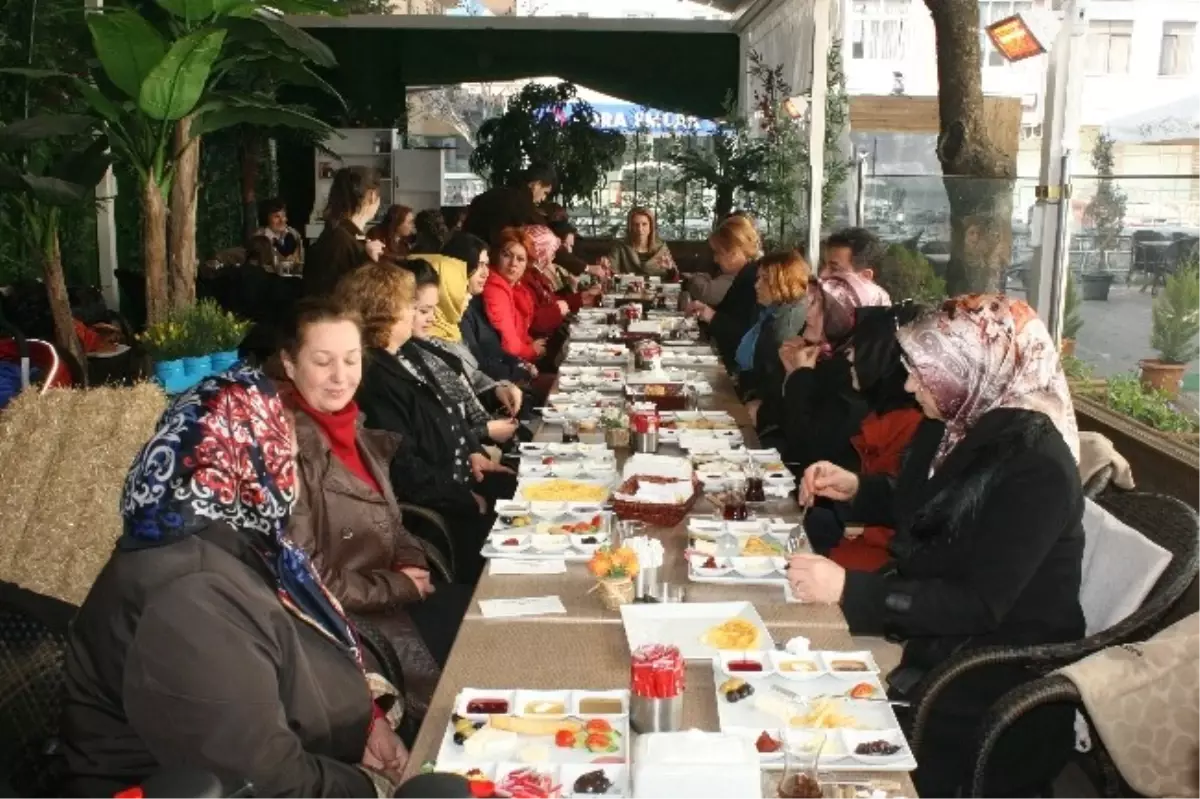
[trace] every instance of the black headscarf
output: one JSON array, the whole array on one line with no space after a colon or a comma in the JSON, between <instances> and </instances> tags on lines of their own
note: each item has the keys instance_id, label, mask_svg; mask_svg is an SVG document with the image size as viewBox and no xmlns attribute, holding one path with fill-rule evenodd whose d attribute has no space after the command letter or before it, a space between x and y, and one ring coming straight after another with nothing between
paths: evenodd
<instances>
[{"instance_id":1,"label":"black headscarf","mask_svg":"<svg viewBox=\"0 0 1200 799\"><path fill-rule=\"evenodd\" d=\"M874 412L881 413L913 405L914 399L904 388L908 374L901 358L901 350L896 337L897 328L914 320L921 312L921 307L909 301L901 304L884 307L864 307L857 309L852 338L854 353L854 370L857 376L860 392Z\"/></svg>"},{"instance_id":2,"label":"black headscarf","mask_svg":"<svg viewBox=\"0 0 1200 799\"><path fill-rule=\"evenodd\" d=\"M459 231L454 233L442 248L441 254L464 261L467 265L467 272L468 276L475 272L478 267L480 255L488 246L483 239L469 233Z\"/></svg>"}]
</instances>

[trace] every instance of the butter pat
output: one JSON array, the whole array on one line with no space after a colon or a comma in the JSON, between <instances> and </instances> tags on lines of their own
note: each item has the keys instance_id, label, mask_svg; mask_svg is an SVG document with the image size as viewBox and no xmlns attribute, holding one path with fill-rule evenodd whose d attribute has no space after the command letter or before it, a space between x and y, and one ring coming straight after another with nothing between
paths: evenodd
<instances>
[{"instance_id":1,"label":"butter pat","mask_svg":"<svg viewBox=\"0 0 1200 799\"><path fill-rule=\"evenodd\" d=\"M464 750L466 754L479 760L493 760L505 757L515 749L520 741L516 733L496 729L491 727L485 726L465 741Z\"/></svg>"},{"instance_id":2,"label":"butter pat","mask_svg":"<svg viewBox=\"0 0 1200 799\"><path fill-rule=\"evenodd\" d=\"M799 715L794 704L781 697L765 691L760 691L755 694L752 701L755 709L772 716L779 720L786 726L793 726Z\"/></svg>"}]
</instances>

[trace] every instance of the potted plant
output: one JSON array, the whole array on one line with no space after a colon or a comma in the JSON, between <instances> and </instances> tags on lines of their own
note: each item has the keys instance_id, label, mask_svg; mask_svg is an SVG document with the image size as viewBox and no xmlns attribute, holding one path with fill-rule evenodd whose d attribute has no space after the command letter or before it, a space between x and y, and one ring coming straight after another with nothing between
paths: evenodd
<instances>
[{"instance_id":1,"label":"potted plant","mask_svg":"<svg viewBox=\"0 0 1200 799\"><path fill-rule=\"evenodd\" d=\"M600 423L604 430L606 444L612 449L627 448L630 442L630 434L628 417L620 407L606 407L601 411Z\"/></svg>"},{"instance_id":2,"label":"potted plant","mask_svg":"<svg viewBox=\"0 0 1200 799\"><path fill-rule=\"evenodd\" d=\"M1166 285L1154 302L1151 344L1160 356L1156 359L1147 359L1140 362L1142 384L1148 388L1158 389L1170 397L1177 396L1187 363L1194 359L1200 351L1196 339L1200 331L1200 269L1194 261L1166 280Z\"/></svg>"},{"instance_id":3,"label":"potted plant","mask_svg":"<svg viewBox=\"0 0 1200 799\"><path fill-rule=\"evenodd\" d=\"M601 601L609 610L617 610L621 605L631 603L634 598L633 578L638 574L638 562L636 554L627 547L612 548L606 545L595 552L588 564L588 569L598 580L597 585L592 589L601 591Z\"/></svg>"},{"instance_id":4,"label":"potted plant","mask_svg":"<svg viewBox=\"0 0 1200 799\"><path fill-rule=\"evenodd\" d=\"M225 311L214 300L202 300L189 313L190 326L196 341L209 357L211 373L223 372L238 361L238 348L248 331L250 324Z\"/></svg>"},{"instance_id":5,"label":"potted plant","mask_svg":"<svg viewBox=\"0 0 1200 799\"><path fill-rule=\"evenodd\" d=\"M1084 300L1106 301L1114 278L1108 270L1109 255L1118 250L1128 198L1114 180L1114 139L1102 133L1097 139L1092 151L1091 161L1098 179L1096 192L1084 211L1085 219L1091 224L1094 246L1099 253L1099 271L1081 274Z\"/></svg>"},{"instance_id":6,"label":"potted plant","mask_svg":"<svg viewBox=\"0 0 1200 799\"><path fill-rule=\"evenodd\" d=\"M176 317L150 326L138 336L138 341L153 360L153 369L155 377L169 394L177 393L187 389L195 381L190 381L185 369L184 358L192 353L193 349L189 331Z\"/></svg>"},{"instance_id":7,"label":"potted plant","mask_svg":"<svg viewBox=\"0 0 1200 799\"><path fill-rule=\"evenodd\" d=\"M1068 272L1066 292L1064 299L1062 338L1060 347L1062 356L1074 356L1077 336L1083 325L1083 321L1080 315L1080 297L1072 274Z\"/></svg>"}]
</instances>

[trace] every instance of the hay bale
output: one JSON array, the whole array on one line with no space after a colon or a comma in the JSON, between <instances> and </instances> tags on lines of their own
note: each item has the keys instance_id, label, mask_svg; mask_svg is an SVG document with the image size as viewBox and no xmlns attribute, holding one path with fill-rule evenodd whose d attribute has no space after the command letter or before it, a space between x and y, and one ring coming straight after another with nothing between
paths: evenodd
<instances>
[{"instance_id":1,"label":"hay bale","mask_svg":"<svg viewBox=\"0 0 1200 799\"><path fill-rule=\"evenodd\" d=\"M90 390L53 390L40 397L28 391L20 396L0 415L0 579L79 605L107 559L122 528L119 501L126 473L139 449L148 440L167 402L164 393L154 384L143 384L130 388L107 387Z\"/></svg>"}]
</instances>

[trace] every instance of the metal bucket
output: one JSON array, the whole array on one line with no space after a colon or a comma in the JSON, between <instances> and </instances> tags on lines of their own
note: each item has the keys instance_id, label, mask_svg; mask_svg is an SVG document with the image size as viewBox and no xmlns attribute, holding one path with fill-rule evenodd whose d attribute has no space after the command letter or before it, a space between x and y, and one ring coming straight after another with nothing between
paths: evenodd
<instances>
[{"instance_id":1,"label":"metal bucket","mask_svg":"<svg viewBox=\"0 0 1200 799\"><path fill-rule=\"evenodd\" d=\"M634 695L630 696L630 725L637 734L678 731L682 729L683 713L683 694L670 698L653 698Z\"/></svg>"},{"instance_id":2,"label":"metal bucket","mask_svg":"<svg viewBox=\"0 0 1200 799\"><path fill-rule=\"evenodd\" d=\"M638 453L656 453L659 443L659 435L657 430L652 430L644 433L636 432L632 433L632 439L634 451Z\"/></svg>"}]
</instances>

